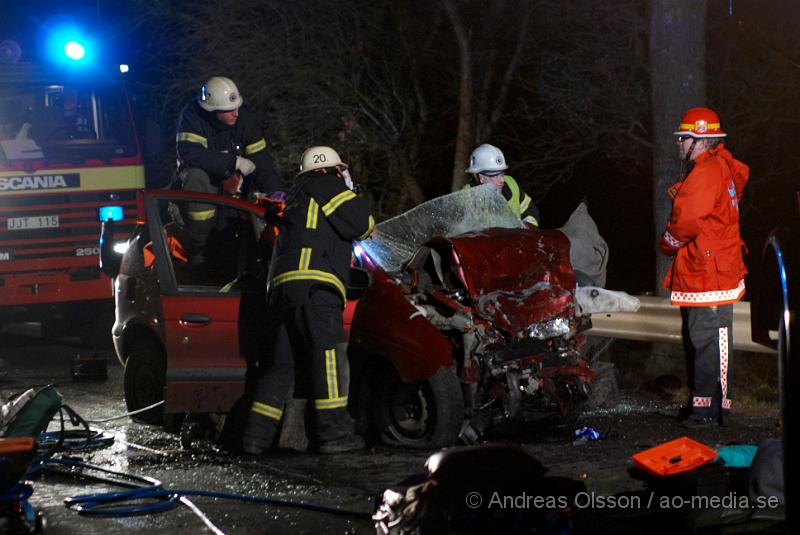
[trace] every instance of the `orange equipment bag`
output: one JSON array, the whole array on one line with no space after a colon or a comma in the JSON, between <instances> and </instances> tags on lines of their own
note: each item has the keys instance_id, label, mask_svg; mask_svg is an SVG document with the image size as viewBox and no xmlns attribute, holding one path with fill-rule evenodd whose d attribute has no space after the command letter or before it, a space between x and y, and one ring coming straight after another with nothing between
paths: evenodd
<instances>
[{"instance_id":1,"label":"orange equipment bag","mask_svg":"<svg viewBox=\"0 0 800 535\"><path fill-rule=\"evenodd\" d=\"M636 466L656 475L665 476L679 473L694 469L711 461L717 456L717 452L713 449L687 437L682 437L635 454L631 457Z\"/></svg>"}]
</instances>

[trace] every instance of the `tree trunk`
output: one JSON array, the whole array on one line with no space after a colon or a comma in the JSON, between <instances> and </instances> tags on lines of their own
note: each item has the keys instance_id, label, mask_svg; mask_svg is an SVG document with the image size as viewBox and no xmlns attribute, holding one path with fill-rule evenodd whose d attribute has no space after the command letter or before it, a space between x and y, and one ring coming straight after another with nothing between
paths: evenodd
<instances>
[{"instance_id":1,"label":"tree trunk","mask_svg":"<svg viewBox=\"0 0 800 535\"><path fill-rule=\"evenodd\" d=\"M402 178L402 191L400 197L399 204L400 210L405 210L409 206L415 206L425 201L426 197L413 171L414 167L410 163L408 155L400 150L393 150L393 157L397 166L398 172Z\"/></svg>"},{"instance_id":2,"label":"tree trunk","mask_svg":"<svg viewBox=\"0 0 800 535\"><path fill-rule=\"evenodd\" d=\"M458 103L459 115L454 160L453 175L451 183L451 191L459 190L466 182L465 171L469 154L475 141L476 118L472 66L472 56L470 46L469 33L452 0L442 0L444 6L455 33L459 51L459 66L460 70Z\"/></svg>"},{"instance_id":3,"label":"tree trunk","mask_svg":"<svg viewBox=\"0 0 800 535\"><path fill-rule=\"evenodd\" d=\"M653 205L655 228L654 245L656 249L656 288L659 295L665 296L669 293L661 285L670 264L670 258L662 254L658 249L659 240L671 215L672 203L667 193L668 187L685 177L680 176L682 168L673 134L679 124L682 114L691 107L706 106L705 47L705 32L706 0L652 0L650 4L650 62L653 145ZM646 365L648 373L655 377L665 374L679 374L685 363L687 371L691 371L689 352L686 361L676 358L681 353L680 346L664 344L654 344Z\"/></svg>"},{"instance_id":4,"label":"tree trunk","mask_svg":"<svg viewBox=\"0 0 800 535\"><path fill-rule=\"evenodd\" d=\"M517 74L517 70L522 61L525 52L526 40L528 38L530 17L532 10L529 4L522 4L518 9L523 10L521 14L522 20L516 35L516 40L513 51L507 61L506 67L495 95L491 96L487 87L480 96L479 109L481 110L476 117L476 141L484 143L491 138L504 110L510 89Z\"/></svg>"},{"instance_id":5,"label":"tree trunk","mask_svg":"<svg viewBox=\"0 0 800 535\"><path fill-rule=\"evenodd\" d=\"M653 161L654 185L653 198L656 248L671 213L672 203L666 192L669 187L680 179L681 166L675 141L671 134L676 130L682 115L688 108L706 105L705 47L706 23L706 0L651 0L650 5L650 61L653 137ZM656 250L656 287L661 295L667 295L661 286L669 265L669 258Z\"/></svg>"}]
</instances>

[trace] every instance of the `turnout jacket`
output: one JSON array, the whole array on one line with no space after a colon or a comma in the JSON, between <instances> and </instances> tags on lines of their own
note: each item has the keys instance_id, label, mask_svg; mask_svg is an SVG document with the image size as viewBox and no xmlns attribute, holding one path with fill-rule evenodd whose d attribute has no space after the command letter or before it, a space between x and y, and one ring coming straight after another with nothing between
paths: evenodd
<instances>
[{"instance_id":1,"label":"turnout jacket","mask_svg":"<svg viewBox=\"0 0 800 535\"><path fill-rule=\"evenodd\" d=\"M270 193L280 189L275 164L268 152L266 142L261 129L249 113L242 109L236 123L230 127L217 120L215 112L207 112L200 107L197 101L193 101L182 110L179 120L176 141L179 169L198 168L208 173L214 185L219 185L236 167L236 155L250 159L256 166L254 173L246 179L260 191Z\"/></svg>"},{"instance_id":2,"label":"turnout jacket","mask_svg":"<svg viewBox=\"0 0 800 535\"><path fill-rule=\"evenodd\" d=\"M686 178L669 189L669 194L673 199L672 216L660 241L660 249L666 254L674 256L662 287L671 290L671 304L683 306L712 306L739 302L745 291L744 276L746 272L742 254L743 243L739 228L739 201L749 177L749 167L738 161L720 144L699 156L692 171Z\"/></svg>"},{"instance_id":3,"label":"turnout jacket","mask_svg":"<svg viewBox=\"0 0 800 535\"><path fill-rule=\"evenodd\" d=\"M348 188L343 180L334 173L310 172L298 176L298 181L287 197L285 211L279 222L280 231L275 246L268 276L268 293L272 304L276 299L291 306L307 303L310 288L315 285L323 285L341 297L342 307L346 300L346 285L349 279L353 240L364 239L369 236L374 226L374 220L370 212L369 204Z\"/></svg>"}]
</instances>

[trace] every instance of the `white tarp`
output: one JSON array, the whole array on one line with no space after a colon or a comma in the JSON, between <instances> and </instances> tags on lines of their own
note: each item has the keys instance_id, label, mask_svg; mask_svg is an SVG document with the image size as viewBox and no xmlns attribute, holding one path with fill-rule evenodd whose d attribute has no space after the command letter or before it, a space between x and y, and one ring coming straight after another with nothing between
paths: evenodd
<instances>
[{"instance_id":1,"label":"white tarp","mask_svg":"<svg viewBox=\"0 0 800 535\"><path fill-rule=\"evenodd\" d=\"M640 300L636 297L621 291L608 290L603 288L590 286L577 286L574 293L580 316L595 313L630 312L636 312L640 306Z\"/></svg>"},{"instance_id":2,"label":"white tarp","mask_svg":"<svg viewBox=\"0 0 800 535\"><path fill-rule=\"evenodd\" d=\"M581 280L581 273L587 276L594 286L604 287L606 282L606 273L609 256L609 249L607 244L600 234L596 224L589 214L587 205L582 202L574 211L564 226L558 229L567 236L570 242L570 261L580 284Z\"/></svg>"}]
</instances>

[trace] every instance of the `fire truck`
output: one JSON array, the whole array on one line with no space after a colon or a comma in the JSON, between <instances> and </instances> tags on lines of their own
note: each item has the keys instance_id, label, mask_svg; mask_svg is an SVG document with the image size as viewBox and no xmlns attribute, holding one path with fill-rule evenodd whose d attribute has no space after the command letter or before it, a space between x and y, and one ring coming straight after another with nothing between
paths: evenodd
<instances>
[{"instance_id":1,"label":"fire truck","mask_svg":"<svg viewBox=\"0 0 800 535\"><path fill-rule=\"evenodd\" d=\"M42 322L43 332L80 335L85 342L97 347L110 346L110 331L114 318L111 280L98 269L100 222L112 218L120 229L132 229L138 219L135 191L145 186L142 157L124 81L127 66L117 64L111 68L95 58L89 44L61 32L51 47L57 54L31 61L18 42L0 39L0 323L27 321ZM121 250L126 243L114 244Z\"/></svg>"}]
</instances>

